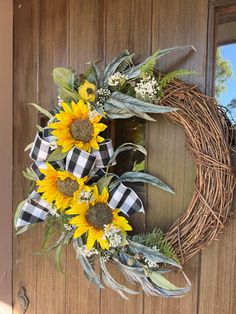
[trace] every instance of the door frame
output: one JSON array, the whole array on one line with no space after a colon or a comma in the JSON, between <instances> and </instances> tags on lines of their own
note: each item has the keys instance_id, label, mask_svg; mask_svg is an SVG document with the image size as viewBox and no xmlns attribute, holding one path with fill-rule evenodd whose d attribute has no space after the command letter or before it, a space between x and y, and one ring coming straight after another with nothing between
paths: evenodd
<instances>
[{"instance_id":1,"label":"door frame","mask_svg":"<svg viewBox=\"0 0 236 314\"><path fill-rule=\"evenodd\" d=\"M12 312L12 141L13 125L12 121L13 97L13 28L13 1L5 0L0 0L0 39L2 50L1 48L0 61L0 92L1 98L0 105L1 109L0 120L0 141L1 145L0 162L0 198L1 202L0 211L0 251L1 255L0 264L0 313L8 314Z\"/></svg>"}]
</instances>

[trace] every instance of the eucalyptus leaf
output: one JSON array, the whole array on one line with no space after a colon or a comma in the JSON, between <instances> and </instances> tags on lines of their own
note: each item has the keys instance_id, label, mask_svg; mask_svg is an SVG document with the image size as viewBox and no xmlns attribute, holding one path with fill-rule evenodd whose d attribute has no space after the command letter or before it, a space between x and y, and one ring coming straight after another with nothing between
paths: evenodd
<instances>
[{"instance_id":1,"label":"eucalyptus leaf","mask_svg":"<svg viewBox=\"0 0 236 314\"><path fill-rule=\"evenodd\" d=\"M52 114L48 111L40 106L34 103L28 103L31 105L35 107L38 111L42 113L50 119L53 118Z\"/></svg>"},{"instance_id":2,"label":"eucalyptus leaf","mask_svg":"<svg viewBox=\"0 0 236 314\"><path fill-rule=\"evenodd\" d=\"M113 107L111 103L107 103L109 104L109 112L107 112L107 117L111 119L126 119L135 116L139 117L148 121L157 121L145 113L143 112L139 112L134 110L124 109L120 109L114 106Z\"/></svg>"},{"instance_id":3,"label":"eucalyptus leaf","mask_svg":"<svg viewBox=\"0 0 236 314\"><path fill-rule=\"evenodd\" d=\"M103 285L102 285L99 277L94 270L87 257L82 255L79 251L80 246L84 245L81 238L76 238L78 239L74 239L73 243L73 247L74 247L76 253L76 257L79 259L80 263L83 268L86 275L94 284L100 288L104 288Z\"/></svg>"},{"instance_id":4,"label":"eucalyptus leaf","mask_svg":"<svg viewBox=\"0 0 236 314\"><path fill-rule=\"evenodd\" d=\"M14 217L14 226L17 231L18 227L17 229L17 223L19 216L20 218L21 211L26 201L27 200L22 200L24 201L20 202L16 209Z\"/></svg>"},{"instance_id":5,"label":"eucalyptus leaf","mask_svg":"<svg viewBox=\"0 0 236 314\"><path fill-rule=\"evenodd\" d=\"M32 148L34 143L33 142L29 144L25 147L24 152L25 150L25 152L31 149Z\"/></svg>"},{"instance_id":6,"label":"eucalyptus leaf","mask_svg":"<svg viewBox=\"0 0 236 314\"><path fill-rule=\"evenodd\" d=\"M89 62L90 68L90 74L88 75L87 80L95 84L98 90L99 87L100 88L101 73L100 72L96 64L92 62Z\"/></svg>"},{"instance_id":7,"label":"eucalyptus leaf","mask_svg":"<svg viewBox=\"0 0 236 314\"><path fill-rule=\"evenodd\" d=\"M35 226L37 224L28 224L26 225L20 229L20 230L16 232L16 235L19 235L27 231Z\"/></svg>"},{"instance_id":8,"label":"eucalyptus leaf","mask_svg":"<svg viewBox=\"0 0 236 314\"><path fill-rule=\"evenodd\" d=\"M135 55L131 55L128 50L124 50L121 54L111 61L112 62L108 64L104 71L103 82L103 86L106 87L108 86L108 78L115 73L118 68L123 64L121 63L127 62L127 60L129 60Z\"/></svg>"},{"instance_id":9,"label":"eucalyptus leaf","mask_svg":"<svg viewBox=\"0 0 236 314\"><path fill-rule=\"evenodd\" d=\"M134 97L118 92L114 92L109 99L105 104L104 108L105 112L109 113L110 108L117 107L115 108L129 110L132 112L136 112L155 113L165 113L170 112L177 111L177 108L175 108L164 106L155 105L138 99Z\"/></svg>"},{"instance_id":10,"label":"eucalyptus leaf","mask_svg":"<svg viewBox=\"0 0 236 314\"><path fill-rule=\"evenodd\" d=\"M43 131L43 127L39 126L41 125L36 125L37 129L41 132Z\"/></svg>"},{"instance_id":11,"label":"eucalyptus leaf","mask_svg":"<svg viewBox=\"0 0 236 314\"><path fill-rule=\"evenodd\" d=\"M173 190L171 188L158 178L146 173L136 172L127 172L123 174L116 180L119 182L143 182L149 184L150 184L173 194L175 194Z\"/></svg>"},{"instance_id":12,"label":"eucalyptus leaf","mask_svg":"<svg viewBox=\"0 0 236 314\"><path fill-rule=\"evenodd\" d=\"M55 253L55 263L57 271L63 273L62 271L61 264L61 255L63 244L59 244L61 245L57 246Z\"/></svg>"},{"instance_id":13,"label":"eucalyptus leaf","mask_svg":"<svg viewBox=\"0 0 236 314\"><path fill-rule=\"evenodd\" d=\"M67 152L62 153L62 149L59 145L50 155L47 160L47 162L58 161L62 160L67 156Z\"/></svg>"},{"instance_id":14,"label":"eucalyptus leaf","mask_svg":"<svg viewBox=\"0 0 236 314\"><path fill-rule=\"evenodd\" d=\"M33 181L37 181L38 179L35 174L31 169L27 168L26 167L26 172L24 171L22 172L25 178L27 178L29 180Z\"/></svg>"},{"instance_id":15,"label":"eucalyptus leaf","mask_svg":"<svg viewBox=\"0 0 236 314\"><path fill-rule=\"evenodd\" d=\"M74 88L74 84L75 76L72 70L67 68L59 67L58 67L53 70L53 79L55 83L56 83L58 87L63 88L70 89L72 92Z\"/></svg>"},{"instance_id":16,"label":"eucalyptus leaf","mask_svg":"<svg viewBox=\"0 0 236 314\"><path fill-rule=\"evenodd\" d=\"M146 157L147 153L147 152L145 148L141 145L136 144L132 143L125 143L121 145L120 145L114 152L110 159L109 164L113 164L112 163L120 153L126 151L131 150L138 151L145 155Z\"/></svg>"},{"instance_id":17,"label":"eucalyptus leaf","mask_svg":"<svg viewBox=\"0 0 236 314\"><path fill-rule=\"evenodd\" d=\"M163 276L158 272L156 271L149 271L147 275L156 285L164 289L169 290L179 290L179 288L177 287L169 281Z\"/></svg>"}]
</instances>

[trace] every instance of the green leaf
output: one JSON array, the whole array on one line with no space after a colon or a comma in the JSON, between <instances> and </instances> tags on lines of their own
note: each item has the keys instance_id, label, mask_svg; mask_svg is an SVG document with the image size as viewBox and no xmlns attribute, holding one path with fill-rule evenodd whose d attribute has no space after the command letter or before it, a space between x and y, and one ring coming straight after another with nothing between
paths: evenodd
<instances>
[{"instance_id":1,"label":"green leaf","mask_svg":"<svg viewBox=\"0 0 236 314\"><path fill-rule=\"evenodd\" d=\"M193 71L186 70L184 69L179 69L181 70L176 70L166 74L159 82L161 88L164 88L167 84L173 80L182 76L190 75L195 74L197 74L197 72Z\"/></svg>"},{"instance_id":2,"label":"green leaf","mask_svg":"<svg viewBox=\"0 0 236 314\"><path fill-rule=\"evenodd\" d=\"M128 50L124 50L121 54L111 61L112 62L108 64L104 71L103 82L104 87L107 87L108 85L108 78L115 73L118 68L122 66L123 63L126 63L130 61L134 55L129 53L129 51Z\"/></svg>"},{"instance_id":3,"label":"green leaf","mask_svg":"<svg viewBox=\"0 0 236 314\"><path fill-rule=\"evenodd\" d=\"M155 105L138 99L134 97L118 92L114 92L111 96L111 97L105 104L105 109L104 107L105 112L109 113L110 109L111 107L111 109L115 107L121 109L129 110L134 113L138 112L153 113L164 113L176 111L179 109L175 108L164 106Z\"/></svg>"},{"instance_id":4,"label":"green leaf","mask_svg":"<svg viewBox=\"0 0 236 314\"><path fill-rule=\"evenodd\" d=\"M150 68L153 64L153 60L155 56L157 61L159 59L163 56L172 52L176 50L181 50L185 49L190 48L195 51L196 51L195 47L191 45L188 45L184 46L179 46L165 49L156 51L153 55L149 57L143 62L125 71L125 75L127 75L129 79L135 79L141 76L141 69L145 69L145 65L146 67L150 66Z\"/></svg>"},{"instance_id":5,"label":"green leaf","mask_svg":"<svg viewBox=\"0 0 236 314\"><path fill-rule=\"evenodd\" d=\"M31 149L33 146L34 142L33 142L29 144L25 147L24 151L26 152L26 151Z\"/></svg>"},{"instance_id":6,"label":"green leaf","mask_svg":"<svg viewBox=\"0 0 236 314\"><path fill-rule=\"evenodd\" d=\"M48 111L40 106L34 103L28 103L31 105L35 107L38 111L42 113L50 119L53 118L52 114Z\"/></svg>"},{"instance_id":7,"label":"green leaf","mask_svg":"<svg viewBox=\"0 0 236 314\"><path fill-rule=\"evenodd\" d=\"M47 162L58 161L62 160L66 157L68 152L62 153L62 149L59 145L50 155L47 160Z\"/></svg>"},{"instance_id":8,"label":"green leaf","mask_svg":"<svg viewBox=\"0 0 236 314\"><path fill-rule=\"evenodd\" d=\"M96 64L96 63L91 62L87 63L90 65L90 71L89 76L87 73L87 80L95 84L98 90L99 87L100 88L101 73L100 72Z\"/></svg>"},{"instance_id":9,"label":"green leaf","mask_svg":"<svg viewBox=\"0 0 236 314\"><path fill-rule=\"evenodd\" d=\"M53 79L57 86L61 88L70 89L72 92L74 88L74 84L75 76L71 69L60 67L58 67L53 70Z\"/></svg>"},{"instance_id":10,"label":"green leaf","mask_svg":"<svg viewBox=\"0 0 236 314\"><path fill-rule=\"evenodd\" d=\"M114 176L109 176L105 177L105 176L101 178L96 184L98 188L99 192L99 194L101 194L104 188L109 186L110 182L113 177Z\"/></svg>"},{"instance_id":11,"label":"green leaf","mask_svg":"<svg viewBox=\"0 0 236 314\"><path fill-rule=\"evenodd\" d=\"M20 214L25 202L26 202L26 200L22 200L24 201L20 202L16 209L14 217L14 226L17 231L18 228L16 227L18 219L20 215Z\"/></svg>"},{"instance_id":12,"label":"green leaf","mask_svg":"<svg viewBox=\"0 0 236 314\"><path fill-rule=\"evenodd\" d=\"M55 262L57 271L63 273L61 266L61 255L63 244L61 244L58 246L57 247L55 251Z\"/></svg>"},{"instance_id":13,"label":"green leaf","mask_svg":"<svg viewBox=\"0 0 236 314\"><path fill-rule=\"evenodd\" d=\"M37 224L28 224L23 227L17 232L16 231L16 235L19 235L27 231L35 226Z\"/></svg>"},{"instance_id":14,"label":"green leaf","mask_svg":"<svg viewBox=\"0 0 236 314\"><path fill-rule=\"evenodd\" d=\"M36 126L39 131L43 131L45 129L39 125L36 125Z\"/></svg>"},{"instance_id":15,"label":"green leaf","mask_svg":"<svg viewBox=\"0 0 236 314\"><path fill-rule=\"evenodd\" d=\"M147 152L145 148L141 145L136 144L132 143L125 143L121 145L114 151L114 152L110 159L109 164L113 164L112 163L120 153L126 151L131 150L138 151L145 155L146 157L147 153Z\"/></svg>"},{"instance_id":16,"label":"green leaf","mask_svg":"<svg viewBox=\"0 0 236 314\"><path fill-rule=\"evenodd\" d=\"M133 170L133 171L138 172L146 170L145 169L145 162L143 159L143 161L134 165Z\"/></svg>"},{"instance_id":17,"label":"green leaf","mask_svg":"<svg viewBox=\"0 0 236 314\"><path fill-rule=\"evenodd\" d=\"M160 53L160 49L158 50L148 59L146 63L142 64L140 68L141 75L153 75L154 70L156 61L157 59L158 54Z\"/></svg>"},{"instance_id":18,"label":"green leaf","mask_svg":"<svg viewBox=\"0 0 236 314\"><path fill-rule=\"evenodd\" d=\"M173 190L161 180L151 175L146 173L136 172L127 172L123 174L122 174L117 181L124 182L143 182L149 184L150 184L173 194L175 194ZM115 180L114 183L116 182Z\"/></svg>"},{"instance_id":19,"label":"green leaf","mask_svg":"<svg viewBox=\"0 0 236 314\"><path fill-rule=\"evenodd\" d=\"M38 179L35 174L31 169L27 168L26 167L26 171L27 172L23 171L22 172L25 178L27 178L29 180L33 181L37 181Z\"/></svg>"},{"instance_id":20,"label":"green leaf","mask_svg":"<svg viewBox=\"0 0 236 314\"><path fill-rule=\"evenodd\" d=\"M139 117L148 121L157 121L145 113L143 112L139 112L132 110L132 111L128 109L120 109L116 107L115 107L110 104L109 111L109 113L107 113L107 117L111 119L125 119L129 118L133 116L135 116Z\"/></svg>"},{"instance_id":21,"label":"green leaf","mask_svg":"<svg viewBox=\"0 0 236 314\"><path fill-rule=\"evenodd\" d=\"M79 98L78 94L66 88L62 87L58 88L59 94L62 100L69 103L72 101L78 102Z\"/></svg>"},{"instance_id":22,"label":"green leaf","mask_svg":"<svg viewBox=\"0 0 236 314\"><path fill-rule=\"evenodd\" d=\"M158 286L166 290L178 290L181 289L177 287L169 281L163 276L159 273L155 271L150 271L152 272L148 272L147 276Z\"/></svg>"}]
</instances>

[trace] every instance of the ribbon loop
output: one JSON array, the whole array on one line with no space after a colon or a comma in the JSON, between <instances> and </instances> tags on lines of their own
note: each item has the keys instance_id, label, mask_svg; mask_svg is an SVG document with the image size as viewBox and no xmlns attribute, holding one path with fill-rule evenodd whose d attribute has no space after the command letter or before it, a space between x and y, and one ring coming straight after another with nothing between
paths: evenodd
<instances>
[{"instance_id":1,"label":"ribbon loop","mask_svg":"<svg viewBox=\"0 0 236 314\"><path fill-rule=\"evenodd\" d=\"M99 144L99 150L92 149L92 155L96 157L96 167L99 168L103 168L107 166L114 152L114 151L111 139L108 139L103 142ZM114 160L111 165L115 165L116 164L115 160Z\"/></svg>"},{"instance_id":2,"label":"ribbon loop","mask_svg":"<svg viewBox=\"0 0 236 314\"><path fill-rule=\"evenodd\" d=\"M28 224L34 224L39 222L43 222L46 218L46 217L49 213L49 210L51 207L46 201L42 199L40 194L39 194L35 191L33 191L25 202L21 210L20 215L17 221L16 226L17 228L22 227Z\"/></svg>"},{"instance_id":3,"label":"ribbon loop","mask_svg":"<svg viewBox=\"0 0 236 314\"><path fill-rule=\"evenodd\" d=\"M110 207L115 209L116 208L121 210L121 212L122 212L128 216L135 213L140 212L144 212L144 209L143 204L141 200L137 194L130 188L127 187L121 183L116 187L112 188L109 192L109 198L108 203Z\"/></svg>"},{"instance_id":4,"label":"ribbon loop","mask_svg":"<svg viewBox=\"0 0 236 314\"><path fill-rule=\"evenodd\" d=\"M96 157L76 147L73 147L69 152L66 158L66 167L65 165L66 170L70 172L75 176L79 178L80 178L84 177L88 175L95 164Z\"/></svg>"},{"instance_id":5,"label":"ribbon loop","mask_svg":"<svg viewBox=\"0 0 236 314\"><path fill-rule=\"evenodd\" d=\"M31 150L29 155L32 160L39 161L44 161L48 158L52 151L50 144L50 142L49 142L44 139L43 132L41 131L37 133Z\"/></svg>"}]
</instances>

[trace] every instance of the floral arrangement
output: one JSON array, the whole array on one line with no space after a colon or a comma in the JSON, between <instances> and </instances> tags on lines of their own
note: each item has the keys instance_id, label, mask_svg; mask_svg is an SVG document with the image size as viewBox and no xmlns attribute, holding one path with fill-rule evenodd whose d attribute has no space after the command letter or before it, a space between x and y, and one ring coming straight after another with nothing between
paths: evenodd
<instances>
[{"instance_id":1,"label":"floral arrangement","mask_svg":"<svg viewBox=\"0 0 236 314\"><path fill-rule=\"evenodd\" d=\"M87 277L101 289L104 283L119 293L122 297L127 298L126 294L135 294L139 293L116 282L106 267L106 262L114 262L129 281L141 284L144 291L149 295L173 297L185 295L192 287L186 276L187 286L182 288L177 287L165 278L164 274L172 270L183 270L173 248L161 230L156 229L151 232L135 235L131 233L132 227L127 218L134 213L144 213L143 203L134 189L126 186L126 182L142 182L153 185L170 193L174 193L171 188L159 179L142 170L137 172L138 167L119 176L112 172L118 155L129 150L138 151L146 156L145 147L132 143L125 143L114 150L112 142L106 135L107 122L112 119L125 119L135 116L150 121L156 121L150 114L176 112L176 108L159 105L166 86L174 78L191 73L185 69L162 75L155 70L156 61L163 56L177 49L183 49L187 47L177 47L163 50L159 50L140 64L133 64L134 55L125 50L101 71L96 64L91 62L87 71L78 77L70 68L54 68L53 78L58 88L58 103L50 112L35 104L31 104L49 119L46 127L37 126L38 130L34 141L25 148L30 151L29 155L34 163L23 172L24 176L33 182L28 197L20 203L16 211L14 222L19 235L40 222L44 223L44 232L42 248L43 254L54 249L57 269L61 271L60 256L62 249L65 245L73 244L77 257ZM95 256L99 262L103 283L93 267ZM55 230L60 233L59 239L49 246Z\"/></svg>"}]
</instances>

